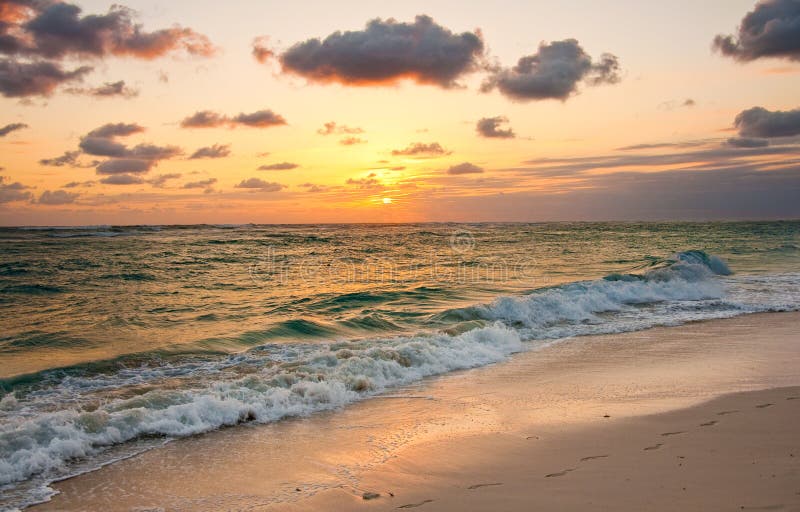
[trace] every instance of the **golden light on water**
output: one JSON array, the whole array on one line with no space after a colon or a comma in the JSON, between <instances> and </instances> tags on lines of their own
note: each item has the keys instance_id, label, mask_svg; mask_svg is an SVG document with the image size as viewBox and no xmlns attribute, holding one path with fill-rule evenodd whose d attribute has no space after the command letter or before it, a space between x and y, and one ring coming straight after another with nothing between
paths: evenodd
<instances>
[{"instance_id":1,"label":"golden light on water","mask_svg":"<svg viewBox=\"0 0 800 512\"><path fill-rule=\"evenodd\" d=\"M385 204L388 205L388 204L392 204L393 201L392 198L384 197L382 200L384 205Z\"/></svg>"}]
</instances>

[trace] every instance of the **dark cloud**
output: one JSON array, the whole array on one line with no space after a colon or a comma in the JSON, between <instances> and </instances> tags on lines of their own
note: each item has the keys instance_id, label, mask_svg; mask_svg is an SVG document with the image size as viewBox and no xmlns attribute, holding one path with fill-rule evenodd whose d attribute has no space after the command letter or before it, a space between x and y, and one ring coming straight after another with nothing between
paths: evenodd
<instances>
[{"instance_id":1,"label":"dark cloud","mask_svg":"<svg viewBox=\"0 0 800 512\"><path fill-rule=\"evenodd\" d=\"M81 57L130 56L145 59L153 59L174 51L182 50L191 55L211 56L215 50L207 37L190 29L177 26L147 33L135 20L135 11L119 5L113 5L105 15L83 15L81 8L73 4L55 1L33 1L4 0L9 4L28 7L22 12L26 15L12 20L3 20L4 53L26 57L40 57L50 59L61 59L67 57Z\"/></svg>"},{"instance_id":2,"label":"dark cloud","mask_svg":"<svg viewBox=\"0 0 800 512\"><path fill-rule=\"evenodd\" d=\"M117 185L124 185L141 184L146 183L144 179L140 177L127 174L115 174L103 178L99 181L104 184Z\"/></svg>"},{"instance_id":3,"label":"dark cloud","mask_svg":"<svg viewBox=\"0 0 800 512\"><path fill-rule=\"evenodd\" d=\"M463 75L479 69L483 57L484 45L480 33L465 32L458 35L439 25L430 16L416 16L413 23L399 22L393 19L375 19L367 23L366 29L358 31L334 32L322 40L315 38L295 44L278 57L284 72L303 76L310 81L320 83L338 83L357 86L394 84L402 79L409 79L421 84L431 84L446 88L454 87Z\"/></svg>"},{"instance_id":4,"label":"dark cloud","mask_svg":"<svg viewBox=\"0 0 800 512\"><path fill-rule=\"evenodd\" d=\"M110 138L87 136L82 138L79 144L80 150L86 154L96 156L119 157L125 156L127 149L126 145Z\"/></svg>"},{"instance_id":5,"label":"dark cloud","mask_svg":"<svg viewBox=\"0 0 800 512\"><path fill-rule=\"evenodd\" d=\"M82 80L84 76L94 69L90 67L84 66L69 71L62 68L60 64L46 61L20 62L9 59L0 59L0 94L7 97L47 96L53 93L57 88L63 84Z\"/></svg>"},{"instance_id":6,"label":"dark cloud","mask_svg":"<svg viewBox=\"0 0 800 512\"><path fill-rule=\"evenodd\" d=\"M800 3L796 0L762 0L757 3L753 11L748 12L741 21L736 35L717 35L713 42L713 47L724 55L743 62L772 57L800 61Z\"/></svg>"},{"instance_id":7,"label":"dark cloud","mask_svg":"<svg viewBox=\"0 0 800 512\"><path fill-rule=\"evenodd\" d=\"M89 187L95 184L95 182L93 181L85 181L83 182L73 181L64 185L62 188L74 188L83 186L84 187Z\"/></svg>"},{"instance_id":8,"label":"dark cloud","mask_svg":"<svg viewBox=\"0 0 800 512\"><path fill-rule=\"evenodd\" d=\"M730 146L742 148L756 148L765 147L769 146L769 141L766 139L753 138L741 137L735 137L727 139L726 144Z\"/></svg>"},{"instance_id":9,"label":"dark cloud","mask_svg":"<svg viewBox=\"0 0 800 512\"><path fill-rule=\"evenodd\" d=\"M139 92L138 90L128 87L124 81L119 81L115 82L108 82L99 87L89 88L69 88L65 91L72 94L85 95L100 98L104 98L119 97L129 99L138 96Z\"/></svg>"},{"instance_id":10,"label":"dark cloud","mask_svg":"<svg viewBox=\"0 0 800 512\"><path fill-rule=\"evenodd\" d=\"M222 126L228 122L228 118L218 113L211 111L205 110L203 111L199 111L181 121L180 125L184 128L206 128Z\"/></svg>"},{"instance_id":11,"label":"dark cloud","mask_svg":"<svg viewBox=\"0 0 800 512\"><path fill-rule=\"evenodd\" d=\"M146 143L141 143L131 148L117 139L144 132L144 127L134 123L108 123L91 131L80 139L78 151L69 151L60 157L40 160L41 165L85 167L78 162L78 158L83 154L109 158L107 160L95 161L90 165L95 166L97 173L103 175L121 175L142 174L147 172L158 165L159 161L175 157L181 154L182 150L175 146L163 146ZM102 180L102 183L123 184L124 178L117 180Z\"/></svg>"},{"instance_id":12,"label":"dark cloud","mask_svg":"<svg viewBox=\"0 0 800 512\"><path fill-rule=\"evenodd\" d=\"M263 64L275 56L274 51L269 46L269 38L265 36L261 36L254 39L252 45L252 55L258 62Z\"/></svg>"},{"instance_id":13,"label":"dark cloud","mask_svg":"<svg viewBox=\"0 0 800 512\"><path fill-rule=\"evenodd\" d=\"M282 163L269 164L258 167L258 170L264 171L285 170L291 170L299 167L299 165L294 163L288 162L280 162Z\"/></svg>"},{"instance_id":14,"label":"dark cloud","mask_svg":"<svg viewBox=\"0 0 800 512\"><path fill-rule=\"evenodd\" d=\"M366 143L367 141L358 137L345 137L338 142L342 145L348 146Z\"/></svg>"},{"instance_id":15,"label":"dark cloud","mask_svg":"<svg viewBox=\"0 0 800 512\"><path fill-rule=\"evenodd\" d=\"M231 123L235 125L243 125L253 127L264 127L284 125L287 124L284 118L270 110L261 110L249 114L241 113L231 119Z\"/></svg>"},{"instance_id":16,"label":"dark cloud","mask_svg":"<svg viewBox=\"0 0 800 512\"><path fill-rule=\"evenodd\" d=\"M479 135L488 138L514 138L515 134L511 128L503 129L502 130L501 125L508 123L508 119L503 116L495 116L497 117L483 118L477 122L476 129Z\"/></svg>"},{"instance_id":17,"label":"dark cloud","mask_svg":"<svg viewBox=\"0 0 800 512\"><path fill-rule=\"evenodd\" d=\"M617 57L610 54L602 54L599 61L594 61L574 38L548 44L542 43L535 54L522 57L514 68L499 68L493 71L491 75L482 85L482 91L487 92L497 88L500 92L513 100L522 101L550 99L565 100L577 92L580 83L591 85L610 84L617 83L620 79L619 73L620 69Z\"/></svg>"},{"instance_id":18,"label":"dark cloud","mask_svg":"<svg viewBox=\"0 0 800 512\"><path fill-rule=\"evenodd\" d=\"M321 135L346 134L358 134L365 133L363 129L359 127L351 127L344 125L339 125L335 122L331 121L324 124L323 128L320 129L316 132Z\"/></svg>"},{"instance_id":19,"label":"dark cloud","mask_svg":"<svg viewBox=\"0 0 800 512\"><path fill-rule=\"evenodd\" d=\"M146 173L154 166L156 162L151 160L138 159L134 158L118 158L105 161L99 164L96 168L97 174L139 174ZM107 181L103 180L102 183L110 183Z\"/></svg>"},{"instance_id":20,"label":"dark cloud","mask_svg":"<svg viewBox=\"0 0 800 512\"><path fill-rule=\"evenodd\" d=\"M788 111L770 111L761 107L755 107L741 112L736 116L734 123L739 132L740 136L745 137L769 138L778 137L786 137L800 135L800 109L796 109Z\"/></svg>"},{"instance_id":21,"label":"dark cloud","mask_svg":"<svg viewBox=\"0 0 800 512\"><path fill-rule=\"evenodd\" d=\"M146 59L153 59L175 51L183 51L189 55L211 56L215 49L206 36L181 26L148 32L136 20L135 12L123 6L113 5L106 14L83 15L81 8L74 4L52 0L3 0L0 4L0 53L6 56L0 63L0 93L8 97L45 96L53 93L60 85L81 80L93 68L85 66L71 70L64 70L58 61L90 58L99 59L111 56L125 56ZM91 89L73 89L72 91L103 97L129 93L131 91L114 83Z\"/></svg>"},{"instance_id":22,"label":"dark cloud","mask_svg":"<svg viewBox=\"0 0 800 512\"><path fill-rule=\"evenodd\" d=\"M46 190L40 196L36 202L39 204L48 205L62 205L74 203L80 194L59 190L52 191Z\"/></svg>"},{"instance_id":23,"label":"dark cloud","mask_svg":"<svg viewBox=\"0 0 800 512\"><path fill-rule=\"evenodd\" d=\"M144 132L146 128L134 123L108 123L87 133L87 137L97 137L104 138L123 137L139 133Z\"/></svg>"},{"instance_id":24,"label":"dark cloud","mask_svg":"<svg viewBox=\"0 0 800 512\"><path fill-rule=\"evenodd\" d=\"M21 129L28 128L28 125L23 123L12 123L0 128L0 137L4 137L10 133Z\"/></svg>"},{"instance_id":25,"label":"dark cloud","mask_svg":"<svg viewBox=\"0 0 800 512\"><path fill-rule=\"evenodd\" d=\"M409 144L406 148L392 151L393 156L431 157L443 156L451 154L451 152L442 147L438 142L427 143L417 142Z\"/></svg>"},{"instance_id":26,"label":"dark cloud","mask_svg":"<svg viewBox=\"0 0 800 512\"><path fill-rule=\"evenodd\" d=\"M465 162L460 164L452 166L447 169L447 174L453 175L476 174L483 173L484 169L478 166L468 162Z\"/></svg>"},{"instance_id":27,"label":"dark cloud","mask_svg":"<svg viewBox=\"0 0 800 512\"><path fill-rule=\"evenodd\" d=\"M209 179L198 181L185 183L182 187L185 189L208 188L217 183L217 178L209 178Z\"/></svg>"},{"instance_id":28,"label":"dark cloud","mask_svg":"<svg viewBox=\"0 0 800 512\"><path fill-rule=\"evenodd\" d=\"M179 173L167 173L165 174L161 174L150 179L146 181L153 186L159 188L164 187L169 180L181 178L182 175Z\"/></svg>"},{"instance_id":29,"label":"dark cloud","mask_svg":"<svg viewBox=\"0 0 800 512\"><path fill-rule=\"evenodd\" d=\"M235 116L231 117L212 111L206 110L199 111L181 121L181 127L186 128L211 128L223 126L235 127L238 126L243 126L263 128L274 126L287 125L286 120L281 115L277 114L270 110L262 110L247 114L241 113Z\"/></svg>"},{"instance_id":30,"label":"dark cloud","mask_svg":"<svg viewBox=\"0 0 800 512\"><path fill-rule=\"evenodd\" d=\"M30 188L18 182L9 183L8 178L4 176L0 176L0 204L12 202L29 200L32 196L31 192L29 190Z\"/></svg>"},{"instance_id":31,"label":"dark cloud","mask_svg":"<svg viewBox=\"0 0 800 512\"><path fill-rule=\"evenodd\" d=\"M213 144L215 145L207 147L202 147L196 150L188 159L216 158L223 158L229 156L231 152L230 145Z\"/></svg>"},{"instance_id":32,"label":"dark cloud","mask_svg":"<svg viewBox=\"0 0 800 512\"><path fill-rule=\"evenodd\" d=\"M51 158L47 158L39 160L40 165L59 167L67 166L79 168L96 166L98 162L95 161L89 164L81 164L78 159L82 153L79 149L74 151L67 151L62 156Z\"/></svg>"},{"instance_id":33,"label":"dark cloud","mask_svg":"<svg viewBox=\"0 0 800 512\"><path fill-rule=\"evenodd\" d=\"M273 182L268 182L258 178L250 178L240 182L240 183L235 186L236 188L251 189L257 189L264 192L276 192L282 190L286 186L281 184Z\"/></svg>"}]
</instances>

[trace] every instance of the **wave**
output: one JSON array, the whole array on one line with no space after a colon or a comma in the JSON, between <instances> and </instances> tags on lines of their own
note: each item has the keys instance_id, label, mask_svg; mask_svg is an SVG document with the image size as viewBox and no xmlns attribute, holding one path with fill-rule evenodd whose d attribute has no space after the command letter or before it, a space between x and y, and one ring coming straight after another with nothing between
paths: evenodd
<instances>
[{"instance_id":1,"label":"wave","mask_svg":"<svg viewBox=\"0 0 800 512\"><path fill-rule=\"evenodd\" d=\"M250 354L246 362L260 371L227 381L212 381L197 389L157 389L130 398L114 400L97 408L58 410L23 418L10 417L0 429L0 485L24 480L41 473L59 474L65 472L69 461L93 456L105 448L146 436L186 436L248 421L267 422L338 407L395 386L412 382L428 376L497 362L522 349L521 339L516 331L498 324L459 335L399 338L367 343L347 342L318 347L305 354L303 359L280 362L287 354L275 356L258 350ZM7 394L0 403L0 410L9 414L22 406L13 394Z\"/></svg>"},{"instance_id":2,"label":"wave","mask_svg":"<svg viewBox=\"0 0 800 512\"><path fill-rule=\"evenodd\" d=\"M244 353L230 355L217 352L153 355L140 360L128 357L118 362L43 373L0 382L13 390L0 400L0 485L12 486L35 477L47 481L75 473L76 462L97 461L113 451L146 439L188 436L244 422L269 422L335 408L425 377L502 361L513 353L542 344L536 340L552 340L581 335L628 331L710 318L722 318L750 312L800 308L800 276L793 274L734 277L723 260L700 251L686 251L669 258L647 258L640 273L612 274L602 278L539 289L522 296L501 296L491 302L427 316L430 325L445 332L401 337L363 339L331 343L308 342L309 338L334 337L344 328L366 332L398 327L374 309L363 310L355 316L330 324L304 319L285 320L264 330L247 332L235 339L237 345L252 347ZM394 301L417 306L445 294L437 288L418 287L412 290L350 293L328 296L310 309L339 312ZM307 307L311 301L307 298L299 300ZM276 342L291 337L292 343Z\"/></svg>"}]
</instances>

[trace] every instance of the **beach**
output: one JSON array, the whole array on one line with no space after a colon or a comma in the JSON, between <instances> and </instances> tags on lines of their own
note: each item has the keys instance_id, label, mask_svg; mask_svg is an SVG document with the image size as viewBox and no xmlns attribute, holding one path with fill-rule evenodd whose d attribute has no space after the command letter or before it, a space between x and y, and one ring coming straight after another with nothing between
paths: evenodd
<instances>
[{"instance_id":1,"label":"beach","mask_svg":"<svg viewBox=\"0 0 800 512\"><path fill-rule=\"evenodd\" d=\"M800 510L800 441L796 427L800 414L800 313L755 314L627 333L572 338L515 355L505 362L425 380L340 409L269 424L231 428L177 441L83 475L53 484L59 495L32 510L384 510L396 509L449 510Z\"/></svg>"}]
</instances>

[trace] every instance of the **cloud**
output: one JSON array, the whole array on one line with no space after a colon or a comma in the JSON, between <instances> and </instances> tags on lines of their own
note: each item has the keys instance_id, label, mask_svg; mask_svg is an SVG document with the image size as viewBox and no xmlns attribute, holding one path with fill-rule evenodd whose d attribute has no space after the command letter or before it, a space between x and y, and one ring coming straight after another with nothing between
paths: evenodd
<instances>
[{"instance_id":1,"label":"cloud","mask_svg":"<svg viewBox=\"0 0 800 512\"><path fill-rule=\"evenodd\" d=\"M697 105L694 99L687 98L682 101L677 101L673 100L661 102L658 106L659 109L667 111L671 111L675 110L679 108L691 108Z\"/></svg>"},{"instance_id":2,"label":"cloud","mask_svg":"<svg viewBox=\"0 0 800 512\"><path fill-rule=\"evenodd\" d=\"M511 128L501 130L500 125L508 123L508 119L503 116L495 116L497 117L483 118L477 122L476 129L480 136L490 138L515 138L515 134Z\"/></svg>"},{"instance_id":3,"label":"cloud","mask_svg":"<svg viewBox=\"0 0 800 512\"><path fill-rule=\"evenodd\" d=\"M282 163L269 164L258 167L258 170L264 171L285 170L291 170L299 167L299 165L294 163L286 162L280 162Z\"/></svg>"},{"instance_id":4,"label":"cloud","mask_svg":"<svg viewBox=\"0 0 800 512\"><path fill-rule=\"evenodd\" d=\"M306 192L313 193L318 193L330 191L332 187L310 183L304 183L298 186L306 189Z\"/></svg>"},{"instance_id":5,"label":"cloud","mask_svg":"<svg viewBox=\"0 0 800 512\"><path fill-rule=\"evenodd\" d=\"M698 141L691 141L672 143L674 142L654 143L646 143L627 146L616 148L619 151L645 150L648 149L675 148L687 148L707 145L709 141L705 140Z\"/></svg>"},{"instance_id":6,"label":"cloud","mask_svg":"<svg viewBox=\"0 0 800 512\"><path fill-rule=\"evenodd\" d=\"M30 188L18 182L9 183L8 178L4 176L0 176L0 204L12 202L29 200L32 196L31 192L29 190Z\"/></svg>"},{"instance_id":7,"label":"cloud","mask_svg":"<svg viewBox=\"0 0 800 512\"><path fill-rule=\"evenodd\" d=\"M800 108L788 111L770 111L761 107L754 107L740 112L736 117L734 123L739 132L740 136L745 137L771 138L776 137L786 137L800 135Z\"/></svg>"},{"instance_id":8,"label":"cloud","mask_svg":"<svg viewBox=\"0 0 800 512\"><path fill-rule=\"evenodd\" d=\"M451 152L442 147L438 142L427 143L418 142L409 144L405 149L393 150L391 154L394 156L431 157L443 156L451 154Z\"/></svg>"},{"instance_id":9,"label":"cloud","mask_svg":"<svg viewBox=\"0 0 800 512\"><path fill-rule=\"evenodd\" d=\"M140 177L127 174L115 174L103 178L99 181L104 184L117 185L124 185L141 184L146 183L144 179Z\"/></svg>"},{"instance_id":10,"label":"cloud","mask_svg":"<svg viewBox=\"0 0 800 512\"><path fill-rule=\"evenodd\" d=\"M62 205L74 203L80 194L59 190L51 191L47 190L42 193L37 201L38 204L49 205Z\"/></svg>"},{"instance_id":11,"label":"cloud","mask_svg":"<svg viewBox=\"0 0 800 512\"><path fill-rule=\"evenodd\" d=\"M21 129L28 128L28 125L23 123L12 123L0 128L0 137L4 137L10 133Z\"/></svg>"},{"instance_id":12,"label":"cloud","mask_svg":"<svg viewBox=\"0 0 800 512\"><path fill-rule=\"evenodd\" d=\"M241 113L232 117L208 110L205 110L197 112L181 121L180 125L184 128L213 128L223 126L228 126L232 128L238 126L244 126L262 128L274 126L286 125L288 123L283 116L275 113L271 110L261 110L251 113Z\"/></svg>"},{"instance_id":13,"label":"cloud","mask_svg":"<svg viewBox=\"0 0 800 512\"><path fill-rule=\"evenodd\" d=\"M66 151L62 156L51 158L46 158L39 160L39 165L61 167L66 166L79 168L94 167L100 162L94 161L88 164L81 164L78 159L82 153L79 149L74 151Z\"/></svg>"},{"instance_id":14,"label":"cloud","mask_svg":"<svg viewBox=\"0 0 800 512\"><path fill-rule=\"evenodd\" d=\"M178 26L149 32L137 21L135 12L123 6L113 5L106 14L83 15L81 8L74 4L51 0L4 0L0 5L0 53L7 56L0 61L0 94L9 97L46 96L52 94L60 85L80 80L94 68L85 66L70 70L63 69L59 62L63 60L96 59L117 56L151 59L179 51L196 56L210 56L216 51L207 37L188 28ZM102 86L93 91L100 96L113 95L114 87Z\"/></svg>"},{"instance_id":15,"label":"cloud","mask_svg":"<svg viewBox=\"0 0 800 512\"><path fill-rule=\"evenodd\" d=\"M485 92L497 89L512 100L521 101L552 99L565 100L572 95L577 93L579 84L584 83L589 85L612 84L620 81L618 57L607 53L600 56L600 61L594 61L584 50L574 38L547 44L543 42L535 54L522 57L513 68L497 67L482 85L481 90Z\"/></svg>"},{"instance_id":16,"label":"cloud","mask_svg":"<svg viewBox=\"0 0 800 512\"><path fill-rule=\"evenodd\" d=\"M25 7L21 12L27 15L4 21L2 28L7 52L19 56L53 59L72 58L94 58L110 56L127 56L145 59L153 59L175 51L183 51L191 55L212 56L215 49L207 37L190 29L179 26L148 32L135 21L136 12L121 5L113 5L105 15L82 15L82 9L75 4L55 1L7 0L8 4Z\"/></svg>"},{"instance_id":17,"label":"cloud","mask_svg":"<svg viewBox=\"0 0 800 512\"><path fill-rule=\"evenodd\" d=\"M726 142L729 146L744 148L752 148L765 147L769 146L769 141L766 139L752 138L742 137L728 138Z\"/></svg>"},{"instance_id":18,"label":"cloud","mask_svg":"<svg viewBox=\"0 0 800 512\"><path fill-rule=\"evenodd\" d=\"M148 172L155 164L155 161L141 159L129 158L118 158L105 161L99 164L96 168L97 174L139 174ZM108 183L106 180L101 182Z\"/></svg>"},{"instance_id":19,"label":"cloud","mask_svg":"<svg viewBox=\"0 0 800 512\"><path fill-rule=\"evenodd\" d=\"M138 96L139 92L138 90L128 87L124 81L119 81L115 82L107 82L101 86L92 88L69 88L65 91L72 94L85 95L100 98L120 97L128 99Z\"/></svg>"},{"instance_id":20,"label":"cloud","mask_svg":"<svg viewBox=\"0 0 800 512\"><path fill-rule=\"evenodd\" d=\"M392 85L403 79L408 79L420 84L428 84L448 88L457 87L457 81L464 75L479 69L483 57L484 45L480 32L465 32L458 35L439 25L430 17L422 15L416 17L413 23L399 22L391 18L386 20L376 19L369 21L364 30L332 33L323 40L315 38L300 42L292 46L278 57L284 72L301 76L312 82L325 84L336 83L353 86L380 85Z\"/></svg>"},{"instance_id":21,"label":"cloud","mask_svg":"<svg viewBox=\"0 0 800 512\"><path fill-rule=\"evenodd\" d=\"M166 174L161 174L150 179L146 181L153 186L160 188L165 186L167 181L180 178L182 175L179 173L168 173Z\"/></svg>"},{"instance_id":22,"label":"cloud","mask_svg":"<svg viewBox=\"0 0 800 512\"><path fill-rule=\"evenodd\" d=\"M287 124L284 118L270 110L260 110L249 114L241 113L231 119L231 123L238 125L243 125L253 127L264 127L284 125Z\"/></svg>"},{"instance_id":23,"label":"cloud","mask_svg":"<svg viewBox=\"0 0 800 512\"><path fill-rule=\"evenodd\" d=\"M316 132L321 135L346 134L358 134L365 133L363 129L359 127L351 127L344 125L339 125L332 121L324 124L323 128L320 129Z\"/></svg>"},{"instance_id":24,"label":"cloud","mask_svg":"<svg viewBox=\"0 0 800 512\"><path fill-rule=\"evenodd\" d=\"M253 189L257 189L264 192L276 192L282 190L286 186L281 184L273 182L268 182L258 178L250 178L240 182L239 184L235 185L236 188Z\"/></svg>"},{"instance_id":25,"label":"cloud","mask_svg":"<svg viewBox=\"0 0 800 512\"><path fill-rule=\"evenodd\" d=\"M209 179L198 181L192 182L188 182L183 185L183 188L186 189L207 188L217 183L217 178L209 178Z\"/></svg>"},{"instance_id":26,"label":"cloud","mask_svg":"<svg viewBox=\"0 0 800 512\"><path fill-rule=\"evenodd\" d=\"M199 111L181 121L180 125L184 128L206 128L222 126L228 122L228 118L218 113L207 110Z\"/></svg>"},{"instance_id":27,"label":"cloud","mask_svg":"<svg viewBox=\"0 0 800 512\"><path fill-rule=\"evenodd\" d=\"M762 58L784 58L795 61L800 61L800 3L796 0L762 0L757 3L753 11L748 12L741 21L736 35L717 35L713 41L713 48L722 54L743 62L751 61Z\"/></svg>"},{"instance_id":28,"label":"cloud","mask_svg":"<svg viewBox=\"0 0 800 512\"><path fill-rule=\"evenodd\" d=\"M635 168L636 172L648 167L660 167L690 169L714 169L743 165L757 157L769 157L776 158L778 162L800 157L800 147L793 145L784 146L748 148L725 146L717 146L684 152L647 154L628 154L608 156L575 157L563 158L542 158L525 161L526 167L507 170L538 177L557 178L574 178L601 171L608 173Z\"/></svg>"},{"instance_id":29,"label":"cloud","mask_svg":"<svg viewBox=\"0 0 800 512\"><path fill-rule=\"evenodd\" d=\"M346 182L347 185L355 186L360 189L369 189L380 188L381 184L377 177L376 173L371 173L365 177L359 178L349 178Z\"/></svg>"},{"instance_id":30,"label":"cloud","mask_svg":"<svg viewBox=\"0 0 800 512\"><path fill-rule=\"evenodd\" d=\"M366 143L367 141L358 137L345 137L338 142L342 145L349 146L353 145Z\"/></svg>"},{"instance_id":31,"label":"cloud","mask_svg":"<svg viewBox=\"0 0 800 512\"><path fill-rule=\"evenodd\" d=\"M95 166L97 174L106 175L118 175L141 174L148 172L162 160L169 159L182 154L180 147L168 145L164 146L146 143L140 143L131 148L117 139L144 132L144 127L134 123L108 123L91 131L81 138L79 142L79 149L75 151L68 151L59 157L39 160L40 165L58 166L85 167ZM96 160L87 165L79 163L79 157L84 154L108 158L104 160ZM122 184L124 178L117 180L102 180L103 183Z\"/></svg>"},{"instance_id":32,"label":"cloud","mask_svg":"<svg viewBox=\"0 0 800 512\"><path fill-rule=\"evenodd\" d=\"M134 134L144 132L145 128L135 123L108 123L91 131L86 135L89 137L95 137L108 138L129 136Z\"/></svg>"},{"instance_id":33,"label":"cloud","mask_svg":"<svg viewBox=\"0 0 800 512\"><path fill-rule=\"evenodd\" d=\"M452 166L447 169L447 174L452 175L477 174L484 172L484 169L478 166L468 162L465 162L460 164Z\"/></svg>"},{"instance_id":34,"label":"cloud","mask_svg":"<svg viewBox=\"0 0 800 512\"><path fill-rule=\"evenodd\" d=\"M252 45L252 55L258 62L263 64L275 56L274 51L268 46L269 38L265 36L261 36L254 39Z\"/></svg>"},{"instance_id":35,"label":"cloud","mask_svg":"<svg viewBox=\"0 0 800 512\"><path fill-rule=\"evenodd\" d=\"M83 66L70 71L64 70L60 64L47 61L19 62L11 59L0 59L0 94L6 97L48 96L63 84L82 80L84 76L94 69L90 67Z\"/></svg>"},{"instance_id":36,"label":"cloud","mask_svg":"<svg viewBox=\"0 0 800 512\"><path fill-rule=\"evenodd\" d=\"M215 145L207 147L202 147L196 150L188 159L214 158L223 158L229 156L231 152L230 145L213 144Z\"/></svg>"}]
</instances>

